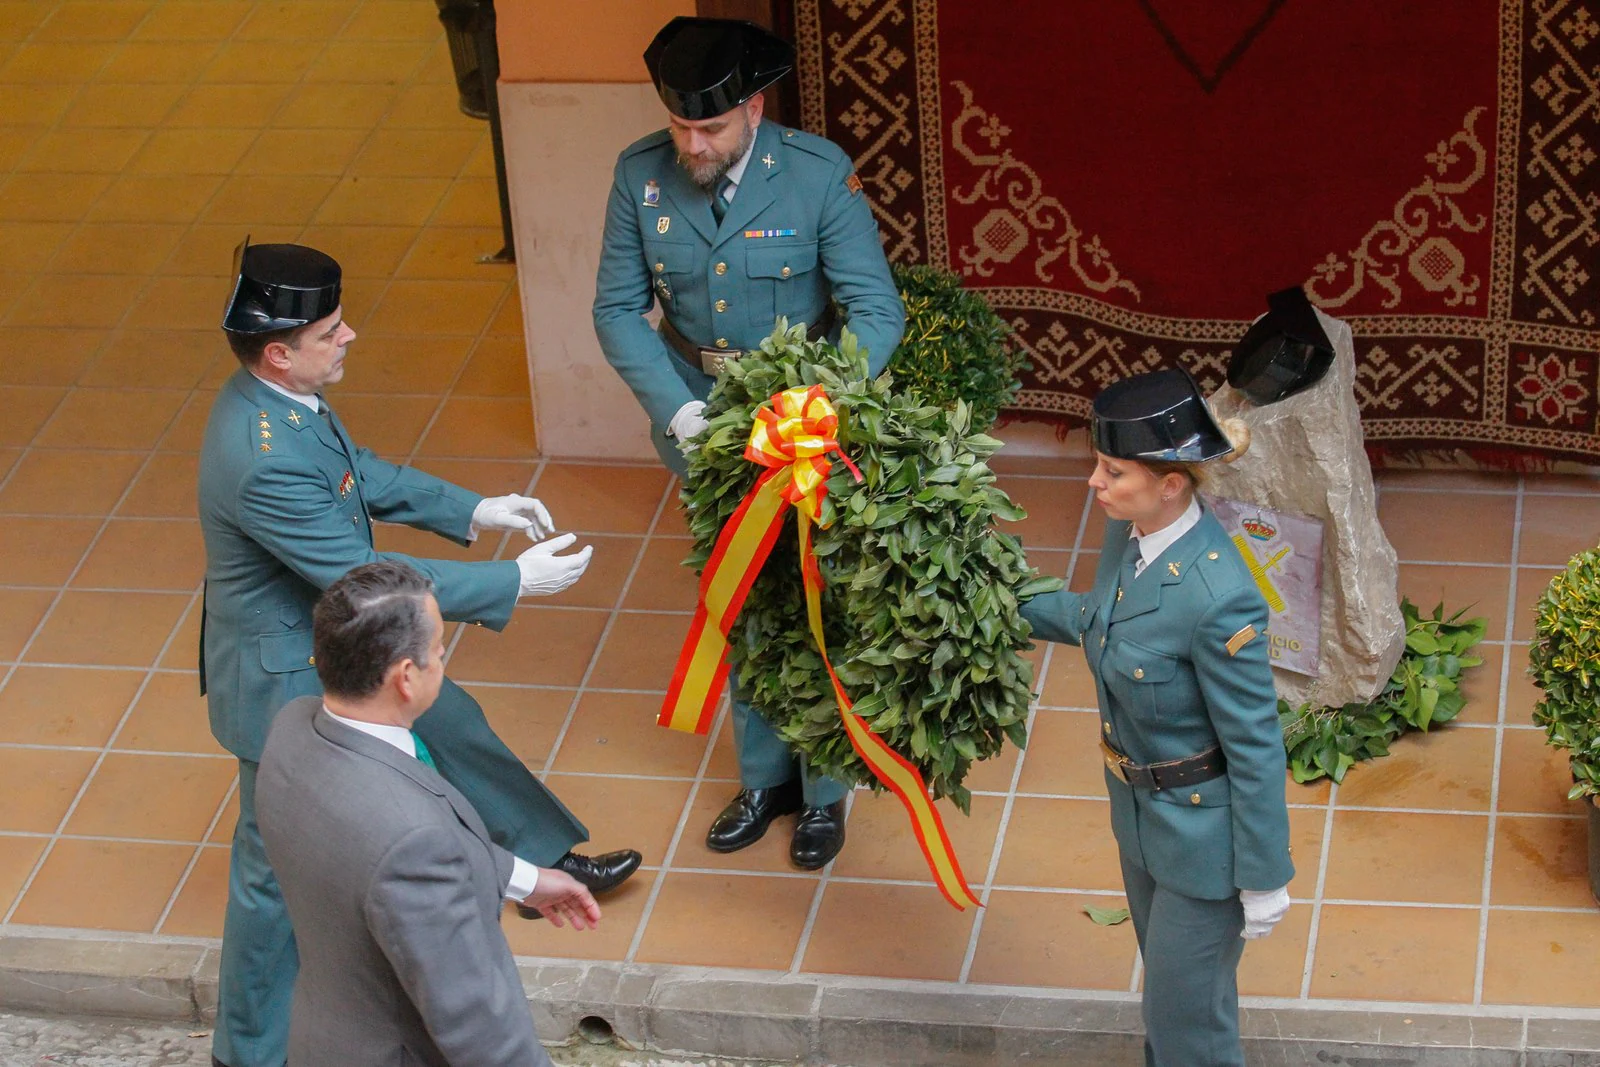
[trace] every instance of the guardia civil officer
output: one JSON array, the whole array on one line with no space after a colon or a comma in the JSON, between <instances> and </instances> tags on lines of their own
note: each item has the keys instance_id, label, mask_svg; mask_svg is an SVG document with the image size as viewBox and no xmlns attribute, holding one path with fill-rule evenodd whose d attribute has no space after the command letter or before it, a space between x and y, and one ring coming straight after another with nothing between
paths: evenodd
<instances>
[{"instance_id":1,"label":"guardia civil officer","mask_svg":"<svg viewBox=\"0 0 1600 1067\"><path fill-rule=\"evenodd\" d=\"M312 611L320 592L356 566L384 558L403 560L431 579L443 618L503 629L519 596L555 594L583 575L592 549L563 555L572 535L540 541L513 560L471 563L418 558L374 551L372 519L403 523L466 545L482 531L525 531L536 540L551 533L551 517L539 501L523 496L483 497L409 467L394 466L355 444L320 392L342 378L347 347L357 336L342 318L340 267L329 255L297 244L250 245L247 239L236 253L234 286L222 326L241 366L220 390L211 410L200 457L199 510L207 557L199 670L214 736L239 759L239 814L232 845L213 1060L231 1067L281 1067L285 1063L291 994L299 958L282 896L264 851L255 815L255 782L272 717L292 698L321 694L312 644ZM634 872L641 857L631 849L590 858L570 851L588 832L500 741L469 694L445 678L436 704L414 724L442 775L473 803L497 844L535 866L560 869L594 890L612 888Z\"/></svg>"},{"instance_id":2,"label":"guardia civil officer","mask_svg":"<svg viewBox=\"0 0 1600 1067\"><path fill-rule=\"evenodd\" d=\"M593 315L601 349L648 414L654 444L667 466L681 478L687 466L682 451L706 425L701 409L724 359L737 357L772 332L777 315L809 326L812 337L838 337L835 305L869 355L870 374L885 367L904 330L904 310L890 275L870 206L847 153L827 140L764 120L762 90L793 68L792 46L755 25L733 20L679 17L666 24L645 52L645 63L668 113L669 126L625 148L617 162L607 210ZM736 696L732 711L743 788L709 828L707 846L728 853L758 841L775 817L799 810L790 857L801 868L821 868L844 844L843 784L809 773L762 717ZM659 333L643 317L655 303L662 311Z\"/></svg>"},{"instance_id":3,"label":"guardia civil officer","mask_svg":"<svg viewBox=\"0 0 1600 1067\"><path fill-rule=\"evenodd\" d=\"M1264 937L1288 910L1291 877L1285 785L1286 762L1266 641L1268 607L1224 529L1196 495L1208 462L1245 452L1249 430L1236 420L1218 427L1191 377L1171 368L1126 379L1106 388L1094 402L1091 432L1097 463L1089 482L1108 519L1094 587L1088 594L1062 591L1035 598L1022 609L1039 637L1083 647L1097 689L1112 822L1131 914L1146 970L1143 997L1146 1063L1155 1067L1243 1067L1238 1030L1236 972L1246 938Z\"/></svg>"}]
</instances>

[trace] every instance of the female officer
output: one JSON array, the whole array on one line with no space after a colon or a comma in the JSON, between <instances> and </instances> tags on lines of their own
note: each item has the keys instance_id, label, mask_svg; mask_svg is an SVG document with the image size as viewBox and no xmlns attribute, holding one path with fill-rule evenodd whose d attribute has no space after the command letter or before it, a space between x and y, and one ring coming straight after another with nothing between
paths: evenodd
<instances>
[{"instance_id":1,"label":"female officer","mask_svg":"<svg viewBox=\"0 0 1600 1067\"><path fill-rule=\"evenodd\" d=\"M1039 637L1084 647L1097 690L1111 812L1129 906L1145 966L1143 1013L1149 1067L1243 1067L1238 1028L1236 973L1245 938L1265 936L1288 909L1291 876L1283 749L1266 641L1268 608L1224 529L1196 495L1209 461L1245 452L1249 429L1236 419L1219 428L1187 372L1171 369L1136 376L1108 386L1094 402L1091 435L1098 462L1089 483L1108 518L1095 584L1090 593L1063 591L1035 598L1022 609Z\"/></svg>"}]
</instances>

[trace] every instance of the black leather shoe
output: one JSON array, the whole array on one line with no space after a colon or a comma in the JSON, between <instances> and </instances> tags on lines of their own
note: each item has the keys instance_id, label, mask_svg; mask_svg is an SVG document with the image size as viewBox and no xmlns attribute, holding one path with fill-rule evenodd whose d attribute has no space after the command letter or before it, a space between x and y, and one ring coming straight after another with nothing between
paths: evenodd
<instances>
[{"instance_id":1,"label":"black leather shoe","mask_svg":"<svg viewBox=\"0 0 1600 1067\"><path fill-rule=\"evenodd\" d=\"M842 800L829 805L820 807L810 806L803 807L798 817L790 851L791 861L801 869L814 870L823 867L839 853L845 841L845 804Z\"/></svg>"},{"instance_id":2,"label":"black leather shoe","mask_svg":"<svg viewBox=\"0 0 1600 1067\"><path fill-rule=\"evenodd\" d=\"M596 894L615 888L630 877L640 866L643 858L638 851L629 849L609 852L593 857L587 857L570 851L551 866L568 874ZM518 902L516 909L520 918L531 920L541 919L542 915L535 909Z\"/></svg>"},{"instance_id":3,"label":"black leather shoe","mask_svg":"<svg viewBox=\"0 0 1600 1067\"><path fill-rule=\"evenodd\" d=\"M801 785L797 779L776 787L755 789L742 789L717 817L708 831L706 842L707 848L720 853L730 853L747 847L763 837L772 819L800 810L803 799Z\"/></svg>"}]
</instances>

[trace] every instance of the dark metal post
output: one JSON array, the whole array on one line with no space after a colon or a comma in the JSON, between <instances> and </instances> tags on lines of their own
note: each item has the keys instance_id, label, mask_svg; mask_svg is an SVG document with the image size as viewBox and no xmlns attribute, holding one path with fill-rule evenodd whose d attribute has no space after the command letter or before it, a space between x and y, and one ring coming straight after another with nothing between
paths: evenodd
<instances>
[{"instance_id":1,"label":"dark metal post","mask_svg":"<svg viewBox=\"0 0 1600 1067\"><path fill-rule=\"evenodd\" d=\"M515 263L515 249L497 88L499 65L495 15L493 0L481 0L474 28L474 33L490 128L502 227L503 245L499 252L479 257L482 263Z\"/></svg>"}]
</instances>

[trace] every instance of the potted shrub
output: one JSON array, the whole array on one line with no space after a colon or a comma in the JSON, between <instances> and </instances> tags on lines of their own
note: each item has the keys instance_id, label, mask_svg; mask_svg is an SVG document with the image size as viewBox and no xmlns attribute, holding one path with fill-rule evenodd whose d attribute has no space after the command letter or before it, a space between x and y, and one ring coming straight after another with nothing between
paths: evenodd
<instances>
[{"instance_id":1,"label":"potted shrub","mask_svg":"<svg viewBox=\"0 0 1600 1067\"><path fill-rule=\"evenodd\" d=\"M1529 650L1529 675L1544 694L1533 710L1533 721L1545 729L1549 745L1568 751L1573 782L1568 798L1584 800L1588 818L1588 853L1590 888L1600 903L1600 796L1600 549L1590 549L1573 556L1564 572L1555 575L1537 604L1535 639Z\"/></svg>"}]
</instances>

